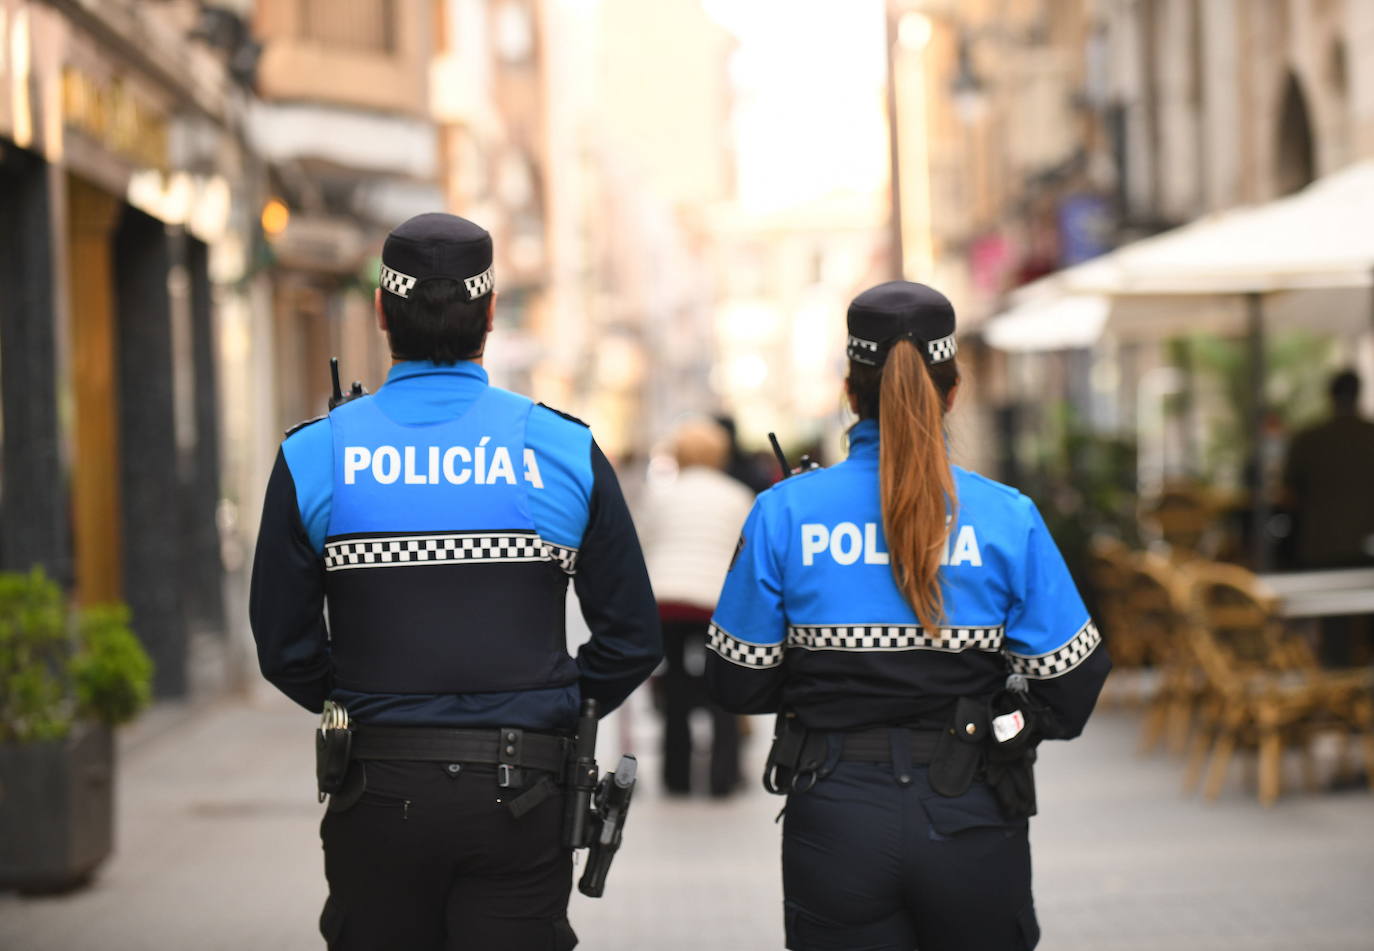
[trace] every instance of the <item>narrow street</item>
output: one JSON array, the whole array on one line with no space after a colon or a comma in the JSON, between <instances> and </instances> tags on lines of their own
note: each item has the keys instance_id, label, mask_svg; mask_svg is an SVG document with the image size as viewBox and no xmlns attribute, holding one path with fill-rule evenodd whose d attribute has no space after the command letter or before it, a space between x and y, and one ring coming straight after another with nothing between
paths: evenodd
<instances>
[{"instance_id":1,"label":"narrow street","mask_svg":"<svg viewBox=\"0 0 1374 951\"><path fill-rule=\"evenodd\" d=\"M1046 951L1210 951L1214 949L1348 951L1374 948L1374 907L1367 898L1374 877L1374 811L1365 792L1292 794L1266 812L1248 791L1241 767L1218 803L1208 805L1179 793L1180 762L1135 754L1136 714L1110 708L1099 715L1082 740L1045 749L1039 771L1041 814L1033 823L1037 899ZM61 898L0 897L0 946L9 951L169 951L255 948L261 951L302 951L321 947L314 923L324 896L309 741L312 719L266 691L192 711L160 707L123 737L117 852L89 889ZM612 721L602 734L602 766L611 764L623 731L631 735L644 763L633 818L603 901L574 896L571 916L585 948L608 951L636 949L750 951L782 947L776 814L782 802L751 786L729 802L668 800L659 793L653 750L656 726L636 696L629 730ZM751 777L762 755L768 724L759 719L745 753Z\"/></svg>"}]
</instances>

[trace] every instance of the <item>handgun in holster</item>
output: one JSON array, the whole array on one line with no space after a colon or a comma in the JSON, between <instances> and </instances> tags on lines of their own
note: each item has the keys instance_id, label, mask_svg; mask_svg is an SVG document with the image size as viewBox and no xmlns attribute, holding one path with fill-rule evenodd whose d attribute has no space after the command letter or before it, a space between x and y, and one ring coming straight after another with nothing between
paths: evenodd
<instances>
[{"instance_id":1,"label":"handgun in holster","mask_svg":"<svg viewBox=\"0 0 1374 951\"><path fill-rule=\"evenodd\" d=\"M576 735L572 744L564 783L565 807L563 830L563 846L571 849L588 848L587 864L578 885L580 891L591 898L603 895L610 866L620 845L636 780L637 762L633 755L623 755L616 770L598 778L599 769L595 757L598 711L596 701L589 699L583 702Z\"/></svg>"},{"instance_id":2,"label":"handgun in holster","mask_svg":"<svg viewBox=\"0 0 1374 951\"><path fill-rule=\"evenodd\" d=\"M610 866L621 844L624 827L636 782L637 760L632 754L622 755L616 770L603 776L598 784L594 799L595 815L592 821L592 831L586 865L578 884L579 892L590 897L599 897L603 895Z\"/></svg>"}]
</instances>

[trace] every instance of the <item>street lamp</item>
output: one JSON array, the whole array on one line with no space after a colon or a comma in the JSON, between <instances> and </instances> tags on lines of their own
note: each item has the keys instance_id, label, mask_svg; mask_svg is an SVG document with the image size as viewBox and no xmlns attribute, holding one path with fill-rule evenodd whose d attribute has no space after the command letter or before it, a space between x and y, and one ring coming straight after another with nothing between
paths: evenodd
<instances>
[{"instance_id":1,"label":"street lamp","mask_svg":"<svg viewBox=\"0 0 1374 951\"><path fill-rule=\"evenodd\" d=\"M957 72L950 85L950 91L953 98L956 112L964 123L972 124L981 119L986 110L987 103L986 82L976 73L973 63L971 38L965 31L960 37L957 55Z\"/></svg>"}]
</instances>

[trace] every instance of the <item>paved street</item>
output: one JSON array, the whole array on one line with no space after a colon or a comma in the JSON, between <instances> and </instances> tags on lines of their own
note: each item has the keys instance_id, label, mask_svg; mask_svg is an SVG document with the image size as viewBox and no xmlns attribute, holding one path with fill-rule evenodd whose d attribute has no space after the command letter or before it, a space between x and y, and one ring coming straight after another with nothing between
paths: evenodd
<instances>
[{"instance_id":1,"label":"paved street","mask_svg":"<svg viewBox=\"0 0 1374 951\"><path fill-rule=\"evenodd\" d=\"M1241 768L1220 802L1208 805L1180 795L1178 761L1134 756L1136 718L1110 709L1097 717L1082 740L1046 749L1040 771L1042 815L1033 822L1037 897L1046 951L1210 951L1216 949L1331 951L1374 949L1374 804L1366 793L1294 794L1263 811L1244 786ZM69 897L37 899L0 896L0 947L9 951L162 951L166 949L288 951L320 948L314 920L324 896L310 753L311 718L265 692L190 711L159 708L123 738L117 853L90 888ZM609 764L622 732L635 738L646 777L604 901L574 897L573 920L585 948L603 951L712 949L753 951L782 947L775 816L781 802L755 789L729 803L668 801L659 794L651 750L655 726L637 705L631 723L603 730L602 765ZM747 753L751 775L762 753L766 724L760 720Z\"/></svg>"}]
</instances>

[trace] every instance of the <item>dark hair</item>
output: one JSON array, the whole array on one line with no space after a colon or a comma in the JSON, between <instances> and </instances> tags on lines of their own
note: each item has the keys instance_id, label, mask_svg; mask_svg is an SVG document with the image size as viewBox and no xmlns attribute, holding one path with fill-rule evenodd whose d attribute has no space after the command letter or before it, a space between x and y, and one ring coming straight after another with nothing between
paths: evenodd
<instances>
[{"instance_id":1,"label":"dark hair","mask_svg":"<svg viewBox=\"0 0 1374 951\"><path fill-rule=\"evenodd\" d=\"M381 296L392 356L406 360L426 360L445 366L481 355L485 341L490 293L468 302L462 281L450 279L430 279L417 284L407 299L402 299L383 290Z\"/></svg>"},{"instance_id":2,"label":"dark hair","mask_svg":"<svg viewBox=\"0 0 1374 951\"><path fill-rule=\"evenodd\" d=\"M1346 370L1333 375L1329 385L1329 393L1332 401L1337 407L1346 408L1353 408L1358 402L1361 386L1360 380L1357 374L1351 370Z\"/></svg>"},{"instance_id":3,"label":"dark hair","mask_svg":"<svg viewBox=\"0 0 1374 951\"><path fill-rule=\"evenodd\" d=\"M911 340L900 340L892 345L882 368L850 361L849 388L856 398L860 418L877 420L880 430L879 473L881 507L891 569L899 589L911 605L928 636L939 637L944 618L944 604L938 574L949 531L949 519L957 501L953 475L947 454L942 420L949 393L960 377L954 359L927 365Z\"/></svg>"}]
</instances>

